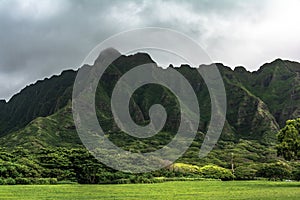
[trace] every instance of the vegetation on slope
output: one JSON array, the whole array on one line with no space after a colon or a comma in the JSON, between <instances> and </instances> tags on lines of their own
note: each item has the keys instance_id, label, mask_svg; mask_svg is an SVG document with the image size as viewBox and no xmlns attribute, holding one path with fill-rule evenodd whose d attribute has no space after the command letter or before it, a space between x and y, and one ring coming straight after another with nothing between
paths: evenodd
<instances>
[{"instance_id":1,"label":"vegetation on slope","mask_svg":"<svg viewBox=\"0 0 300 200\"><path fill-rule=\"evenodd\" d=\"M217 64L224 81L227 95L227 119L220 140L209 155L203 159L199 159L198 154L210 120L211 112L210 97L204 81L194 69L185 65L175 69L187 78L195 91L200 104L201 120L196 137L189 149L177 162L189 166L205 167L205 165L216 166L211 168L224 169L225 175L233 166L235 178L242 179L253 179L259 176L274 178L272 173L261 173L261 169L277 170L279 159L276 155L275 145L277 132L284 119L299 115L299 64L281 60L277 60L263 66L259 71L251 73L242 68L233 70L221 64ZM30 165L19 163L18 155L10 155L8 160L2 159L2 166L14 166L9 169L17 169L19 175L12 177L1 175L6 178L27 178L23 169L37 171L28 173L34 178L55 178L83 183L105 183L117 181L134 182L159 176L180 176L207 177L199 172L193 173L184 170L183 175L180 170L171 172L166 169L159 172L133 178L127 174L119 174L94 160L89 163L90 155L84 150L76 131L72 116L71 104L72 86L76 75L75 71L65 71L59 76L55 76L27 87L8 102L0 101L0 145L8 150L2 150L5 155L10 151L16 151L16 147L21 147L31 155L28 160L41 168L34 168ZM122 56L111 65L105 72L99 83L96 94L96 110L98 119L108 138L119 147L132 152L150 152L158 149L169 143L177 131L180 119L180 114L176 97L165 87L153 84L148 84L136 90L130 102L130 114L136 123L142 125L149 123L148 111L151 106L158 103L164 106L168 114L167 122L162 131L152 137L144 139L134 138L123 132L116 125L110 107L110 100L113 88L121 76L134 67L146 63L153 62L147 54L140 53L132 56ZM284 178L289 178L298 172L292 172L296 167L292 166L282 169L287 165L279 166L284 173ZM73 152L79 158L78 151L84 154L82 160L91 164L86 166L73 157ZM93 66L84 66L85 70L90 70L92 76ZM89 177L87 173L94 173L93 177ZM38 172L37 176L31 174ZM101 61L101 56L96 63ZM80 178L78 174L84 174ZM44 155L46 151L49 156Z\"/></svg>"}]
</instances>

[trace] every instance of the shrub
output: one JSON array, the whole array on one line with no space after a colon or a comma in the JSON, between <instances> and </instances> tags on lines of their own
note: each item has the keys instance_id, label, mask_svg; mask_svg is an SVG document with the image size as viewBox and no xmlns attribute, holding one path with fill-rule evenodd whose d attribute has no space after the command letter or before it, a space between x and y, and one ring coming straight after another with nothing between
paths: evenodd
<instances>
[{"instance_id":1,"label":"shrub","mask_svg":"<svg viewBox=\"0 0 300 200\"><path fill-rule=\"evenodd\" d=\"M240 166L236 168L235 169L234 174L236 178L236 179L241 180L253 180L255 177L257 170L250 166Z\"/></svg>"},{"instance_id":2,"label":"shrub","mask_svg":"<svg viewBox=\"0 0 300 200\"><path fill-rule=\"evenodd\" d=\"M300 181L300 168L297 168L293 170L292 173L292 179L295 180Z\"/></svg>"},{"instance_id":3,"label":"shrub","mask_svg":"<svg viewBox=\"0 0 300 200\"><path fill-rule=\"evenodd\" d=\"M31 183L31 180L28 178L21 178L19 177L15 179L16 183L16 184L27 185Z\"/></svg>"},{"instance_id":4,"label":"shrub","mask_svg":"<svg viewBox=\"0 0 300 200\"><path fill-rule=\"evenodd\" d=\"M52 184L57 184L58 180L57 182L57 178L49 178L49 183Z\"/></svg>"},{"instance_id":5,"label":"shrub","mask_svg":"<svg viewBox=\"0 0 300 200\"><path fill-rule=\"evenodd\" d=\"M5 183L4 179L0 177L0 185L4 185Z\"/></svg>"},{"instance_id":6,"label":"shrub","mask_svg":"<svg viewBox=\"0 0 300 200\"><path fill-rule=\"evenodd\" d=\"M171 164L170 169L172 169L174 171L184 173L199 173L199 169L201 168L197 167L199 166L193 165L182 163L176 163L172 165Z\"/></svg>"},{"instance_id":7,"label":"shrub","mask_svg":"<svg viewBox=\"0 0 300 200\"><path fill-rule=\"evenodd\" d=\"M114 182L117 184L130 184L130 182L131 184L130 179L119 179Z\"/></svg>"},{"instance_id":8,"label":"shrub","mask_svg":"<svg viewBox=\"0 0 300 200\"><path fill-rule=\"evenodd\" d=\"M141 176L138 176L137 181L137 183L152 183L151 179Z\"/></svg>"},{"instance_id":9,"label":"shrub","mask_svg":"<svg viewBox=\"0 0 300 200\"><path fill-rule=\"evenodd\" d=\"M57 184L58 182L56 178L31 178L29 179L28 179L30 183L29 184L43 185L52 184Z\"/></svg>"},{"instance_id":10,"label":"shrub","mask_svg":"<svg viewBox=\"0 0 300 200\"><path fill-rule=\"evenodd\" d=\"M34 178L36 179L32 179L34 180L34 184L35 184L41 185L50 184L50 182L49 178Z\"/></svg>"},{"instance_id":11,"label":"shrub","mask_svg":"<svg viewBox=\"0 0 300 200\"><path fill-rule=\"evenodd\" d=\"M8 185L15 185L16 183L15 179L11 178L7 178L6 180L5 178L5 184Z\"/></svg>"},{"instance_id":12,"label":"shrub","mask_svg":"<svg viewBox=\"0 0 300 200\"><path fill-rule=\"evenodd\" d=\"M209 178L225 180L230 180L234 179L234 175L232 173L229 169L227 169L214 165L207 165L205 166L200 168L200 174L205 178Z\"/></svg>"},{"instance_id":13,"label":"shrub","mask_svg":"<svg viewBox=\"0 0 300 200\"><path fill-rule=\"evenodd\" d=\"M275 162L277 163L273 163L267 164L257 171L256 175L259 177L262 177L267 178L270 180L276 180L281 179L279 180L288 179L291 177L291 167L287 164L283 162Z\"/></svg>"}]
</instances>

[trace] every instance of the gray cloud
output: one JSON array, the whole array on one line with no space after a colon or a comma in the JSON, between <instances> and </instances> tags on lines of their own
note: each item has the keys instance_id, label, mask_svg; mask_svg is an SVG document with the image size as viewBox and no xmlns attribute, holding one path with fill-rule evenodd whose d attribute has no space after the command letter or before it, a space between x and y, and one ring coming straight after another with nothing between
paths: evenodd
<instances>
[{"instance_id":1,"label":"gray cloud","mask_svg":"<svg viewBox=\"0 0 300 200\"><path fill-rule=\"evenodd\" d=\"M161 0L147 1L130 0L124 1L95 1L43 0L39 1L29 0L0 0L0 98L8 99L26 85L35 81L55 74L59 74L63 69L78 68L84 58L94 46L108 37L121 31L148 26L155 26L171 28L184 33L196 40L208 53L214 62L222 62L230 66L243 65L250 70L255 70L263 63L279 57L295 60L299 59L298 53L300 49L300 27L300 14L297 10L300 4L297 0L283 1L269 0L259 1L229 0L211 1L207 0L181 1L165 1Z\"/></svg>"}]
</instances>

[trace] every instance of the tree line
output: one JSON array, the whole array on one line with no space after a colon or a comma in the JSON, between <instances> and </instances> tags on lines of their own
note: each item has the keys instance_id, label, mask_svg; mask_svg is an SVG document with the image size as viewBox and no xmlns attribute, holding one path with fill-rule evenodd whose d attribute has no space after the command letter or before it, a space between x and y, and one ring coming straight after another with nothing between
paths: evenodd
<instances>
[{"instance_id":1,"label":"tree line","mask_svg":"<svg viewBox=\"0 0 300 200\"><path fill-rule=\"evenodd\" d=\"M84 148L52 148L54 147L42 148L34 152L18 146L14 151L10 151L4 148L0 148L0 185L7 184L46 184L69 183L92 184L132 183L149 183L166 181L171 180L203 180L208 179L231 180L250 180L262 178L266 178L270 180L280 180L287 179L300 180L300 165L299 161L300 141L300 119L288 120L285 127L279 131L277 150L279 156L283 156L287 160L297 160L294 162L287 162L283 160L279 160L269 163L256 163L251 165L239 166L232 169L228 169L212 164L200 166L184 163L175 163L163 169L152 172L140 174L134 174L117 171L104 165L96 159Z\"/></svg>"},{"instance_id":2,"label":"tree line","mask_svg":"<svg viewBox=\"0 0 300 200\"><path fill-rule=\"evenodd\" d=\"M18 148L11 153L2 148L0 151L0 184L46 184L69 183L95 184L130 183L146 183L159 182L171 180L191 180L214 179L227 180L240 179L247 180L256 179L259 177L263 177L275 180L291 179L300 180L300 166L292 166L283 162L272 163L256 165L256 167L238 167L233 171L211 164L200 167L195 165L180 163L176 163L166 168L149 173L137 174L133 174L117 171L106 166L97 160L84 148L69 149L65 148L45 148L34 153L22 148Z\"/></svg>"}]
</instances>

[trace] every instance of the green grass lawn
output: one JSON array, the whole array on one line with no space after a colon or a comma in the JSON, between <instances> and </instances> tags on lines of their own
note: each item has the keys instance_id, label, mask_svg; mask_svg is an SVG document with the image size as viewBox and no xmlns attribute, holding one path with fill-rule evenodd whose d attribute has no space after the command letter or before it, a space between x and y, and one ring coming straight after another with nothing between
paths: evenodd
<instances>
[{"instance_id":1,"label":"green grass lawn","mask_svg":"<svg viewBox=\"0 0 300 200\"><path fill-rule=\"evenodd\" d=\"M300 199L300 182L277 182L255 181L231 181L227 182L215 181L187 181L185 182L169 182L153 184L135 184L113 185L30 185L26 185L0 186L0 199L12 199L21 200L26 199L30 200L39 199L60 199L64 200L87 199L166 199L211 199L215 200L230 199L268 199L272 200L277 199Z\"/></svg>"}]
</instances>

